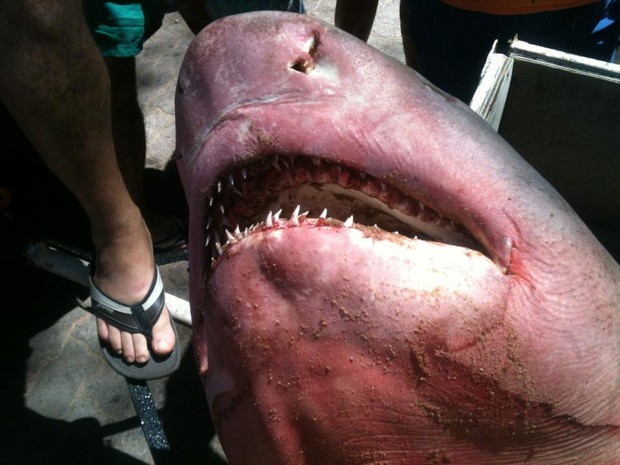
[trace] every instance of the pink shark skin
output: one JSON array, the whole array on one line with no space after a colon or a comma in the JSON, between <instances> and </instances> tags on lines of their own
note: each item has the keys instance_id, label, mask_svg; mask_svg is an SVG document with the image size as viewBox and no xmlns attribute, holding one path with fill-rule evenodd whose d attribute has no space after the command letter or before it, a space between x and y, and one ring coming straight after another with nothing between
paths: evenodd
<instances>
[{"instance_id":1,"label":"pink shark skin","mask_svg":"<svg viewBox=\"0 0 620 465\"><path fill-rule=\"evenodd\" d=\"M410 69L339 30L303 15L270 12L230 16L210 25L195 38L188 51L179 76L176 103L178 164L190 208L190 286L195 350L205 390L222 445L231 464L300 464L613 465L620 464L620 268L558 193L469 108L435 88ZM372 177L466 228L484 248L484 254L466 247L406 237L373 227L320 218L314 213L263 225L241 240L232 239L212 268L207 236L210 199L217 194L217 182L248 163L274 154L288 163L294 157L338 164Z\"/></svg>"}]
</instances>

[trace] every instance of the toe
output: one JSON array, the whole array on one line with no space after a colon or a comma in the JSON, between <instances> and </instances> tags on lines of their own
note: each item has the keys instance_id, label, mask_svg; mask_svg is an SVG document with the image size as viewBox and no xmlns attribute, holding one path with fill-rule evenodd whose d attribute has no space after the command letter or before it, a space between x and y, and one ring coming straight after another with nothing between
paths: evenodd
<instances>
[{"instance_id":1,"label":"toe","mask_svg":"<svg viewBox=\"0 0 620 465\"><path fill-rule=\"evenodd\" d=\"M108 325L107 324L103 319L98 318L96 319L97 327L97 331L100 339L104 341L108 341L109 339Z\"/></svg>"},{"instance_id":2,"label":"toe","mask_svg":"<svg viewBox=\"0 0 620 465\"><path fill-rule=\"evenodd\" d=\"M176 341L171 319L170 318L167 308L164 308L164 310L153 328L152 334L153 336L152 341L152 345L154 352L160 355L168 355L173 349Z\"/></svg>"},{"instance_id":3,"label":"toe","mask_svg":"<svg viewBox=\"0 0 620 465\"><path fill-rule=\"evenodd\" d=\"M133 339L132 334L127 332L121 332L122 351L123 359L128 363L133 363L137 357Z\"/></svg>"},{"instance_id":4,"label":"toe","mask_svg":"<svg viewBox=\"0 0 620 465\"><path fill-rule=\"evenodd\" d=\"M137 334L132 334L132 346L135 352L135 359L136 363L141 364L145 363L149 360L150 356L147 339L143 335Z\"/></svg>"},{"instance_id":5,"label":"toe","mask_svg":"<svg viewBox=\"0 0 620 465\"><path fill-rule=\"evenodd\" d=\"M122 337L121 333L119 329L113 326L107 325L107 342L111 348L114 353L123 353L123 346Z\"/></svg>"}]
</instances>

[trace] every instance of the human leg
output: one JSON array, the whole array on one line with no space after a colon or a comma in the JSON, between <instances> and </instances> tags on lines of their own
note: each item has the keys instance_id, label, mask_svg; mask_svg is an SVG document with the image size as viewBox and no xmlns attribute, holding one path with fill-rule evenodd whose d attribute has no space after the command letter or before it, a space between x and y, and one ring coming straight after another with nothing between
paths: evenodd
<instances>
[{"instance_id":1,"label":"human leg","mask_svg":"<svg viewBox=\"0 0 620 465\"><path fill-rule=\"evenodd\" d=\"M525 31L519 36L525 40L547 47L586 57L609 62L613 60L620 35L620 3L616 0L599 0L598 2L575 8L532 15L527 16L541 16L536 20L524 20L522 27Z\"/></svg>"},{"instance_id":2,"label":"human leg","mask_svg":"<svg viewBox=\"0 0 620 465\"><path fill-rule=\"evenodd\" d=\"M177 0L176 3L179 13L189 28L194 34L198 34L201 30L213 20L209 15L205 7L205 2L201 0Z\"/></svg>"},{"instance_id":3,"label":"human leg","mask_svg":"<svg viewBox=\"0 0 620 465\"><path fill-rule=\"evenodd\" d=\"M150 232L154 247L156 251L169 249L186 243L185 238L185 226L177 219L160 215L151 208L146 197L145 186L146 137L143 113L138 98L135 57L105 57L105 61L111 81L111 98L112 128L117 160L125 183L134 201L140 208Z\"/></svg>"},{"instance_id":4,"label":"human leg","mask_svg":"<svg viewBox=\"0 0 620 465\"><path fill-rule=\"evenodd\" d=\"M335 10L335 26L353 35L362 40L367 41L371 31L377 10L378 0L337 0Z\"/></svg>"},{"instance_id":5,"label":"human leg","mask_svg":"<svg viewBox=\"0 0 620 465\"><path fill-rule=\"evenodd\" d=\"M285 11L297 13L305 13L305 6L303 0L229 0L225 2L221 1L206 0L204 4L207 12L208 16L214 20L226 16L254 11L268 10L277 11Z\"/></svg>"},{"instance_id":6,"label":"human leg","mask_svg":"<svg viewBox=\"0 0 620 465\"><path fill-rule=\"evenodd\" d=\"M411 38L409 30L410 21L409 6L408 0L401 0L399 7L400 11L399 11L401 34L406 65L417 70L420 68L419 58L414 44Z\"/></svg>"},{"instance_id":7,"label":"human leg","mask_svg":"<svg viewBox=\"0 0 620 465\"><path fill-rule=\"evenodd\" d=\"M478 84L482 69L498 32L493 16L459 9L446 4L439 0L408 0L409 20L409 28L408 33L418 59L418 71L436 86L466 103L469 102Z\"/></svg>"},{"instance_id":8,"label":"human leg","mask_svg":"<svg viewBox=\"0 0 620 465\"><path fill-rule=\"evenodd\" d=\"M137 205L144 205L144 189L143 175L146 157L146 139L143 115L138 98L136 74L134 57L104 57L105 63L109 74L111 86L111 101L112 129L117 161L125 182L132 197Z\"/></svg>"},{"instance_id":9,"label":"human leg","mask_svg":"<svg viewBox=\"0 0 620 465\"><path fill-rule=\"evenodd\" d=\"M421 73L440 88L468 103L478 84L480 72L495 39L510 40L517 34L520 39L542 46L606 61L612 60L620 32L620 13L617 0L605 0L575 8L530 14L510 15L493 15L462 10L450 6L438 0L408 0L410 21L409 34L418 54Z\"/></svg>"},{"instance_id":10,"label":"human leg","mask_svg":"<svg viewBox=\"0 0 620 465\"><path fill-rule=\"evenodd\" d=\"M84 21L80 0L65 2L54 0L26 0L18 2L0 2L0 97L46 163L77 198L85 210L90 221L93 241L96 251L96 270L94 280L99 288L121 302L132 303L142 300L151 283L154 264L151 239L140 212L127 190L115 158L110 117L110 82L104 63ZM144 362L150 356L145 336L122 331L98 319L99 336L117 351L121 351L128 362ZM166 355L173 349L175 340L168 313L166 309L155 325L151 345L155 353Z\"/></svg>"}]
</instances>

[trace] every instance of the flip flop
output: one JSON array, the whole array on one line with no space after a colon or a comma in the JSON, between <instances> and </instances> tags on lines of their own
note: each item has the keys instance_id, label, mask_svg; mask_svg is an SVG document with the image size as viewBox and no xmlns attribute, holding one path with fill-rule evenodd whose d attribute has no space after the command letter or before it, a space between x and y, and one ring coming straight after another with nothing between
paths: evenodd
<instances>
[{"instance_id":1,"label":"flip flop","mask_svg":"<svg viewBox=\"0 0 620 465\"><path fill-rule=\"evenodd\" d=\"M90 282L90 291L93 311L96 316L103 319L108 323L124 331L143 334L150 342L152 338L152 327L161 315L164 305L165 294L160 274L157 266L155 266L153 280L149 290L141 302L130 306L120 303L103 293L93 282L94 269L91 269ZM170 354L163 357L153 353L149 345L150 358L145 364L129 363L125 362L120 354L115 353L105 341L100 341L101 348L104 356L113 369L125 377L141 380L150 380L166 377L173 373L180 366L180 354L178 333L173 320L170 319L175 335L175 346Z\"/></svg>"}]
</instances>

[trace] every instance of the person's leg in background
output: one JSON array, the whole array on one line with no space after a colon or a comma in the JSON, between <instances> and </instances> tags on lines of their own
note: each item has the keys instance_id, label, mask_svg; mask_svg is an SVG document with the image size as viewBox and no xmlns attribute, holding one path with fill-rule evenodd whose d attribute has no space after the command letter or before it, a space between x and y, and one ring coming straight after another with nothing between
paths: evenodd
<instances>
[{"instance_id":1,"label":"person's leg in background","mask_svg":"<svg viewBox=\"0 0 620 465\"><path fill-rule=\"evenodd\" d=\"M205 2L209 0L178 0L174 2L179 13L184 20L186 24L193 33L197 34L213 20L209 15L206 8Z\"/></svg>"},{"instance_id":2,"label":"person's leg in background","mask_svg":"<svg viewBox=\"0 0 620 465\"><path fill-rule=\"evenodd\" d=\"M608 62L614 62L618 48L620 45L620 1L616 0L599 0L595 8L590 15L581 25L581 29L576 29L571 49L573 53Z\"/></svg>"},{"instance_id":3,"label":"person's leg in background","mask_svg":"<svg viewBox=\"0 0 620 465\"><path fill-rule=\"evenodd\" d=\"M399 14L400 20L400 25L403 48L405 59L405 63L410 67L417 70L420 68L420 64L416 49L411 38L409 29L410 25L409 0L401 0L399 6L400 10Z\"/></svg>"},{"instance_id":4,"label":"person's leg in background","mask_svg":"<svg viewBox=\"0 0 620 465\"><path fill-rule=\"evenodd\" d=\"M415 48L418 61L417 70L432 83L444 91L466 103L469 102L478 84L481 71L498 33L491 16L454 8L438 0L406 0L408 4L410 46Z\"/></svg>"},{"instance_id":5,"label":"person's leg in background","mask_svg":"<svg viewBox=\"0 0 620 465\"><path fill-rule=\"evenodd\" d=\"M368 40L372 28L376 13L378 4L378 0L337 0L335 10L335 16L334 20L335 26L351 34L364 41Z\"/></svg>"},{"instance_id":6,"label":"person's leg in background","mask_svg":"<svg viewBox=\"0 0 620 465\"><path fill-rule=\"evenodd\" d=\"M419 71L433 83L443 90L468 104L478 84L481 71L494 41L499 38L503 41L512 40L517 34L520 39L537 45L611 62L620 34L620 25L618 21L618 0L605 0L575 8L530 14L508 15L494 15L464 10L452 7L439 0L408 0L410 22L408 32L419 59Z\"/></svg>"}]
</instances>

